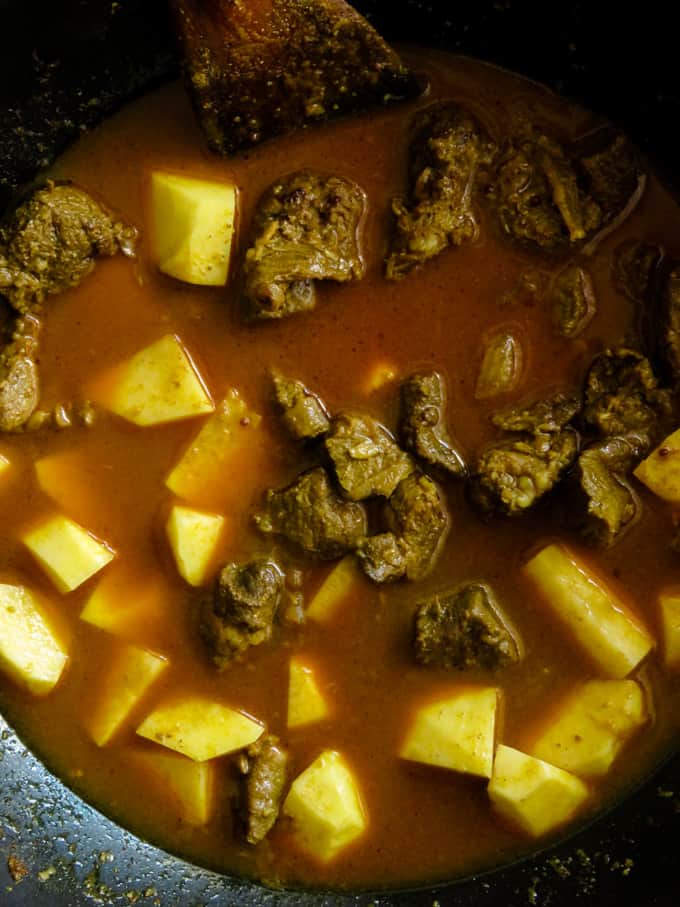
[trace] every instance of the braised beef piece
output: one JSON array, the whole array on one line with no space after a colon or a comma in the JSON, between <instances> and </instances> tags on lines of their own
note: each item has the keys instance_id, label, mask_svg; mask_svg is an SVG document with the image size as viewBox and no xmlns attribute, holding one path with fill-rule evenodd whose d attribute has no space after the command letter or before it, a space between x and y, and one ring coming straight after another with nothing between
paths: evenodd
<instances>
[{"instance_id":1,"label":"braised beef piece","mask_svg":"<svg viewBox=\"0 0 680 907\"><path fill-rule=\"evenodd\" d=\"M589 141L597 146L589 153L581 154L579 158L580 171L584 174L589 195L599 207L604 224L609 222L623 210L638 188L643 177L637 152L625 135L618 133L612 129L606 128L595 133Z\"/></svg>"},{"instance_id":2,"label":"braised beef piece","mask_svg":"<svg viewBox=\"0 0 680 907\"><path fill-rule=\"evenodd\" d=\"M267 492L263 509L255 518L257 526L262 533L280 535L306 553L322 560L330 560L341 557L353 550L366 533L366 513L361 504L343 500L336 492L326 471L320 466L301 474L292 484L281 490L271 490Z\"/></svg>"},{"instance_id":3,"label":"braised beef piece","mask_svg":"<svg viewBox=\"0 0 680 907\"><path fill-rule=\"evenodd\" d=\"M651 310L648 316L648 332L650 339L650 351L664 376L676 389L680 384L680 261L671 260L662 268L654 289L654 297L651 301Z\"/></svg>"},{"instance_id":4,"label":"braised beef piece","mask_svg":"<svg viewBox=\"0 0 680 907\"><path fill-rule=\"evenodd\" d=\"M415 472L401 482L390 498L386 508L386 516L390 531L364 539L360 542L357 552L362 568L371 579L379 583L405 578L415 581L423 578L431 571L441 551L449 529L449 518L443 496L437 485L428 476Z\"/></svg>"},{"instance_id":5,"label":"braised beef piece","mask_svg":"<svg viewBox=\"0 0 680 907\"><path fill-rule=\"evenodd\" d=\"M114 220L112 214L81 189L71 184L48 182L45 187L37 190L0 223L0 291L18 312L29 312L51 295L78 284L93 269L96 257L113 255L120 251L131 254L137 234L134 229Z\"/></svg>"},{"instance_id":6,"label":"braised beef piece","mask_svg":"<svg viewBox=\"0 0 680 907\"><path fill-rule=\"evenodd\" d=\"M254 561L244 565L232 563L225 566L217 578L211 594L202 604L200 618L200 633L216 665L220 668L224 668L251 647L267 641L271 638L274 621L281 598L283 587L283 574L275 564L267 561Z\"/></svg>"},{"instance_id":7,"label":"braised beef piece","mask_svg":"<svg viewBox=\"0 0 680 907\"><path fill-rule=\"evenodd\" d=\"M612 272L615 285L620 290L632 301L638 304L643 304L646 300L653 281L654 274L662 259L663 255L661 248L654 244L631 239L623 242L614 250L612 262Z\"/></svg>"},{"instance_id":8,"label":"braised beef piece","mask_svg":"<svg viewBox=\"0 0 680 907\"><path fill-rule=\"evenodd\" d=\"M591 278L586 269L572 262L561 270L556 276L551 289L552 313L553 324L557 332L567 338L576 338L588 325L596 313L596 299Z\"/></svg>"},{"instance_id":9,"label":"braised beef piece","mask_svg":"<svg viewBox=\"0 0 680 907\"><path fill-rule=\"evenodd\" d=\"M274 397L284 425L290 435L296 440L312 439L326 433L330 426L330 420L326 408L319 397L307 389L301 381L286 378L278 374L273 373Z\"/></svg>"},{"instance_id":10,"label":"braised beef piece","mask_svg":"<svg viewBox=\"0 0 680 907\"><path fill-rule=\"evenodd\" d=\"M396 54L361 15L343 0L272 0L266 3L236 3L231 0L172 0L183 53L186 83L211 150L230 155L270 138L344 115L353 114L420 93L420 86Z\"/></svg>"},{"instance_id":11,"label":"braised beef piece","mask_svg":"<svg viewBox=\"0 0 680 907\"><path fill-rule=\"evenodd\" d=\"M267 835L277 820L287 775L288 755L276 736L265 733L261 738L236 757L236 764L241 776L239 787L238 810L242 833L247 843L254 845L260 843Z\"/></svg>"},{"instance_id":12,"label":"braised beef piece","mask_svg":"<svg viewBox=\"0 0 680 907\"><path fill-rule=\"evenodd\" d=\"M18 430L25 426L36 409L39 398L39 379L36 359L38 346L37 337L39 326L38 320L32 315L21 315L17 317L0 298L0 432L10 432Z\"/></svg>"},{"instance_id":13,"label":"braised beef piece","mask_svg":"<svg viewBox=\"0 0 680 907\"><path fill-rule=\"evenodd\" d=\"M304 170L277 181L265 194L259 204L255 218L253 243L246 253L244 269L245 278L244 291L249 315L255 319L276 319L312 309L316 302L316 280L348 281L361 278L364 272L360 241L360 229L365 207L365 196L362 189L350 180L309 170Z\"/></svg>"},{"instance_id":14,"label":"braised beef piece","mask_svg":"<svg viewBox=\"0 0 680 907\"><path fill-rule=\"evenodd\" d=\"M415 468L411 457L398 446L387 429L370 416L345 413L341 413L332 420L330 429L325 440L325 448L333 464L338 481L345 494L352 500L362 500L375 495L389 497L400 483Z\"/></svg>"},{"instance_id":15,"label":"braised beef piece","mask_svg":"<svg viewBox=\"0 0 680 907\"><path fill-rule=\"evenodd\" d=\"M625 528L629 526L638 513L638 502L630 486L625 480L617 465L623 466L627 458L623 449L611 455L597 445L582 452L578 458L575 477L579 484L582 495L585 514L582 530L584 534L602 546L609 547L616 541ZM623 439L614 439L623 447L628 446Z\"/></svg>"},{"instance_id":16,"label":"braised beef piece","mask_svg":"<svg viewBox=\"0 0 680 907\"><path fill-rule=\"evenodd\" d=\"M548 434L560 432L579 412L581 408L581 402L577 397L556 393L552 397L534 402L528 405L520 404L511 406L492 415L491 420L494 426L508 432L526 432L540 434Z\"/></svg>"},{"instance_id":17,"label":"braised beef piece","mask_svg":"<svg viewBox=\"0 0 680 907\"><path fill-rule=\"evenodd\" d=\"M649 448L659 433L660 425L672 411L672 399L670 393L660 387L649 360L636 351L626 348L608 349L594 358L586 378L583 418L585 424L603 437L624 436L635 436L641 439L642 452Z\"/></svg>"},{"instance_id":18,"label":"braised beef piece","mask_svg":"<svg viewBox=\"0 0 680 907\"><path fill-rule=\"evenodd\" d=\"M410 150L409 177L409 194L407 199L395 198L392 206L395 217L395 233L386 266L386 276L390 279L401 279L414 268L437 255L450 245L457 246L476 238L478 227L473 205L476 178L479 167L491 163L495 148L484 129L471 113L456 103L447 102L428 108L418 114L414 123L414 136Z\"/></svg>"},{"instance_id":19,"label":"braised beef piece","mask_svg":"<svg viewBox=\"0 0 680 907\"><path fill-rule=\"evenodd\" d=\"M434 466L438 466L455 476L465 476L466 467L462 456L452 440L446 424L446 392L444 380L438 372L431 372L412 375L402 382L400 402L399 435L404 447L419 458Z\"/></svg>"},{"instance_id":20,"label":"braised beef piece","mask_svg":"<svg viewBox=\"0 0 680 907\"><path fill-rule=\"evenodd\" d=\"M435 595L419 604L415 617L415 657L420 664L442 668L468 669L473 668L492 669L520 661L521 652L517 641L504 622L490 588L480 584L468 584L456 590Z\"/></svg>"}]
</instances>

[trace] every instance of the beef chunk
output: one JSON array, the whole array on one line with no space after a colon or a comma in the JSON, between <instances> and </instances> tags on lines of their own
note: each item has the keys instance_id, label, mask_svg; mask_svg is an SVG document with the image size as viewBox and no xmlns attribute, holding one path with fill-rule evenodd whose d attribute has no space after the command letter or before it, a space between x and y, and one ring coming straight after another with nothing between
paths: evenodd
<instances>
[{"instance_id":1,"label":"beef chunk","mask_svg":"<svg viewBox=\"0 0 680 907\"><path fill-rule=\"evenodd\" d=\"M266 734L237 757L237 767L241 775L239 790L239 815L243 835L248 843L254 845L260 843L267 835L277 820L284 787L286 782L288 762L288 754L274 735Z\"/></svg>"},{"instance_id":2,"label":"beef chunk","mask_svg":"<svg viewBox=\"0 0 680 907\"><path fill-rule=\"evenodd\" d=\"M311 125L418 94L421 88L397 55L359 13L342 0L270 0L266 3L237 3L232 0L172 0L184 58L184 70L191 97L211 150L223 154L232 154L269 139Z\"/></svg>"},{"instance_id":3,"label":"beef chunk","mask_svg":"<svg viewBox=\"0 0 680 907\"><path fill-rule=\"evenodd\" d=\"M395 234L385 272L389 279L400 279L415 267L437 255L450 245L460 245L471 240L477 235L478 227L472 204L476 177L479 166L490 163L495 148L482 127L472 114L457 104L449 102L426 109L418 115L414 124L415 135L410 150L409 181L409 196L407 200L396 198L393 202L393 211L396 217Z\"/></svg>"},{"instance_id":4,"label":"beef chunk","mask_svg":"<svg viewBox=\"0 0 680 907\"><path fill-rule=\"evenodd\" d=\"M341 557L353 550L366 533L366 513L360 504L345 501L336 494L328 475L323 468L317 467L304 473L289 486L281 490L271 490L267 492L264 509L255 519L258 527L263 533L280 535L308 554L323 560L330 560Z\"/></svg>"},{"instance_id":5,"label":"beef chunk","mask_svg":"<svg viewBox=\"0 0 680 907\"><path fill-rule=\"evenodd\" d=\"M220 572L211 595L202 605L200 629L201 635L218 667L223 668L252 646L260 644L270 639L274 621L283 590L283 575L274 563L263 561L254 561L243 566L233 563L227 565Z\"/></svg>"},{"instance_id":6,"label":"beef chunk","mask_svg":"<svg viewBox=\"0 0 680 907\"><path fill-rule=\"evenodd\" d=\"M680 385L680 261L670 261L663 270L652 306L650 322L648 328L651 342L650 346L659 362L665 377L675 386Z\"/></svg>"},{"instance_id":7,"label":"beef chunk","mask_svg":"<svg viewBox=\"0 0 680 907\"><path fill-rule=\"evenodd\" d=\"M275 373L273 377L275 401L281 413L283 423L290 435L297 440L312 439L327 432L330 426L330 422L325 406L319 397L307 389L302 382L285 378Z\"/></svg>"},{"instance_id":8,"label":"beef chunk","mask_svg":"<svg viewBox=\"0 0 680 907\"><path fill-rule=\"evenodd\" d=\"M474 501L485 511L499 510L510 515L516 515L533 506L556 485L575 460L578 448L577 435L569 429L552 433L522 434L513 440L505 440L491 445L479 457L470 490Z\"/></svg>"},{"instance_id":9,"label":"beef chunk","mask_svg":"<svg viewBox=\"0 0 680 907\"><path fill-rule=\"evenodd\" d=\"M401 384L401 407L399 425L399 434L403 444L411 452L431 465L441 467L454 476L463 476L466 472L466 467L463 459L452 440L446 426L446 394L444 380L436 371L429 373L412 375Z\"/></svg>"},{"instance_id":10,"label":"beef chunk","mask_svg":"<svg viewBox=\"0 0 680 907\"><path fill-rule=\"evenodd\" d=\"M582 406L578 398L557 393L550 398L538 401L529 405L516 405L494 414L491 421L496 427L509 432L528 432L538 434L548 434L560 432L577 414Z\"/></svg>"},{"instance_id":11,"label":"beef chunk","mask_svg":"<svg viewBox=\"0 0 680 907\"><path fill-rule=\"evenodd\" d=\"M627 240L614 250L612 265L613 276L615 285L630 299L634 302L640 304L644 303L647 297L649 289L653 282L653 276L662 259L662 251L660 247L654 244L635 240Z\"/></svg>"},{"instance_id":12,"label":"beef chunk","mask_svg":"<svg viewBox=\"0 0 680 907\"><path fill-rule=\"evenodd\" d=\"M436 484L427 476L415 472L401 482L390 499L387 508L387 515L390 531L363 540L358 547L357 553L363 569L372 580L381 583L406 577L410 580L420 580L429 573L441 551L449 529L448 513L441 493Z\"/></svg>"},{"instance_id":13,"label":"beef chunk","mask_svg":"<svg viewBox=\"0 0 680 907\"><path fill-rule=\"evenodd\" d=\"M573 338L579 335L588 325L596 313L596 301L592 281L588 272L573 262L568 265L558 273L553 283L551 294L552 298L552 319L556 331L564 337Z\"/></svg>"},{"instance_id":14,"label":"beef chunk","mask_svg":"<svg viewBox=\"0 0 680 907\"><path fill-rule=\"evenodd\" d=\"M579 159L580 168L585 177L589 194L602 213L603 222L608 222L621 212L639 187L640 182L643 178L637 152L625 136L610 129L602 129L593 137L598 147L589 154L583 155Z\"/></svg>"},{"instance_id":15,"label":"beef chunk","mask_svg":"<svg viewBox=\"0 0 680 907\"><path fill-rule=\"evenodd\" d=\"M658 433L659 421L671 412L671 398L668 391L660 388L649 361L644 356L630 349L621 348L614 350L607 350L595 357L586 376L584 422L604 437L620 435L634 435L647 439L647 447Z\"/></svg>"},{"instance_id":16,"label":"beef chunk","mask_svg":"<svg viewBox=\"0 0 680 907\"><path fill-rule=\"evenodd\" d=\"M12 312L6 309L5 304L0 299L0 432L9 432L16 431L24 427L35 411L39 400L39 380L36 360L37 352L37 335L39 323L34 316L20 316L16 318Z\"/></svg>"},{"instance_id":17,"label":"beef chunk","mask_svg":"<svg viewBox=\"0 0 680 907\"><path fill-rule=\"evenodd\" d=\"M420 603L415 616L415 658L421 664L444 668L468 669L473 668L494 669L520 660L521 655L518 643L501 618L498 607L490 590L482 584L468 584L457 590L434 596Z\"/></svg>"},{"instance_id":18,"label":"beef chunk","mask_svg":"<svg viewBox=\"0 0 680 907\"><path fill-rule=\"evenodd\" d=\"M365 198L362 188L346 179L305 169L275 183L260 201L254 224L254 241L245 258L245 296L250 316L257 319L277 319L313 308L316 301L315 281L319 280L348 281L362 277L364 270L359 237L365 206Z\"/></svg>"},{"instance_id":19,"label":"beef chunk","mask_svg":"<svg viewBox=\"0 0 680 907\"><path fill-rule=\"evenodd\" d=\"M136 236L135 230L115 221L110 213L84 191L72 185L49 182L45 187L36 191L0 224L0 291L19 312L30 311L51 295L78 284L92 270L96 257L113 255L120 250L131 254Z\"/></svg>"},{"instance_id":20,"label":"beef chunk","mask_svg":"<svg viewBox=\"0 0 680 907\"><path fill-rule=\"evenodd\" d=\"M632 522L638 511L637 501L629 485L610 466L606 460L613 460L596 447L582 452L578 458L576 475L585 500L586 520L583 527L584 534L603 546L610 546L615 542L625 528Z\"/></svg>"},{"instance_id":21,"label":"beef chunk","mask_svg":"<svg viewBox=\"0 0 680 907\"><path fill-rule=\"evenodd\" d=\"M398 485L413 470L414 465L409 455L400 449L390 434L380 423L368 416L342 413L333 419L330 430L325 440L325 447L334 467L338 481L345 493L353 500L362 500L375 495L389 497Z\"/></svg>"}]
</instances>

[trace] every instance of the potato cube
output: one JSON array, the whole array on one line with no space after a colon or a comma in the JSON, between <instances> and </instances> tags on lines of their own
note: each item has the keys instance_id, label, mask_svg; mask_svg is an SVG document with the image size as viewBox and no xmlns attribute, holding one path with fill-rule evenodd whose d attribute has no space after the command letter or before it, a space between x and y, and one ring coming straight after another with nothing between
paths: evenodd
<instances>
[{"instance_id":1,"label":"potato cube","mask_svg":"<svg viewBox=\"0 0 680 907\"><path fill-rule=\"evenodd\" d=\"M606 675L616 679L626 677L655 646L652 637L640 621L615 593L590 571L575 555L562 545L549 544L524 565L523 571L533 582L556 618L571 634L582 649Z\"/></svg>"},{"instance_id":2,"label":"potato cube","mask_svg":"<svg viewBox=\"0 0 680 907\"><path fill-rule=\"evenodd\" d=\"M287 723L289 728L301 727L324 719L329 713L329 709L325 699L319 688L314 670L297 657L290 658Z\"/></svg>"},{"instance_id":3,"label":"potato cube","mask_svg":"<svg viewBox=\"0 0 680 907\"><path fill-rule=\"evenodd\" d=\"M199 826L209 822L214 811L214 796L215 762L196 762L182 755L157 749L135 753L134 758L143 765L158 782L178 803L182 820L190 825Z\"/></svg>"},{"instance_id":4,"label":"potato cube","mask_svg":"<svg viewBox=\"0 0 680 907\"><path fill-rule=\"evenodd\" d=\"M134 641L147 635L155 628L162 624L167 615L167 601L169 590L162 579L120 564L112 566L92 591L80 615L81 619L92 625L116 635Z\"/></svg>"},{"instance_id":5,"label":"potato cube","mask_svg":"<svg viewBox=\"0 0 680 907\"><path fill-rule=\"evenodd\" d=\"M36 696L44 696L52 690L60 678L68 659L67 647L55 620L33 592L21 585L0 584L0 668L17 683L23 686Z\"/></svg>"},{"instance_id":6,"label":"potato cube","mask_svg":"<svg viewBox=\"0 0 680 907\"><path fill-rule=\"evenodd\" d=\"M666 667L673 670L680 669L680 590L675 591L664 591L659 596L659 606L661 622L663 659Z\"/></svg>"},{"instance_id":7,"label":"potato cube","mask_svg":"<svg viewBox=\"0 0 680 907\"><path fill-rule=\"evenodd\" d=\"M634 471L635 477L649 488L655 494L665 500L674 503L680 503L680 428L664 440L647 458L640 463Z\"/></svg>"},{"instance_id":8,"label":"potato cube","mask_svg":"<svg viewBox=\"0 0 680 907\"><path fill-rule=\"evenodd\" d=\"M570 820L585 804L589 796L589 789L583 781L560 768L504 745L500 745L497 749L493 772L488 788L489 797L496 811L506 819L533 837L539 837L552 831Z\"/></svg>"},{"instance_id":9,"label":"potato cube","mask_svg":"<svg viewBox=\"0 0 680 907\"><path fill-rule=\"evenodd\" d=\"M63 515L57 515L41 523L22 537L22 541L30 551L60 592L66 593L75 589L102 569L115 558L115 553L108 545L97 539L76 523Z\"/></svg>"},{"instance_id":10,"label":"potato cube","mask_svg":"<svg viewBox=\"0 0 680 907\"><path fill-rule=\"evenodd\" d=\"M91 389L91 395L95 401L125 419L139 426L146 427L194 417L213 412L214 404L196 367L178 337L168 334L137 353L128 360L99 377Z\"/></svg>"},{"instance_id":11,"label":"potato cube","mask_svg":"<svg viewBox=\"0 0 680 907\"><path fill-rule=\"evenodd\" d=\"M492 773L498 693L495 687L467 687L444 699L420 707L400 751L401 758L488 778Z\"/></svg>"},{"instance_id":12,"label":"potato cube","mask_svg":"<svg viewBox=\"0 0 680 907\"><path fill-rule=\"evenodd\" d=\"M107 744L122 726L154 682L168 666L167 659L136 646L126 644L114 657L102 686L102 692L93 714L86 723L88 732L96 744L101 747Z\"/></svg>"},{"instance_id":13,"label":"potato cube","mask_svg":"<svg viewBox=\"0 0 680 907\"><path fill-rule=\"evenodd\" d=\"M341 604L355 591L357 584L362 581L362 575L356 559L353 555L348 555L332 568L316 592L306 610L306 617L314 621L323 622L330 620L334 615Z\"/></svg>"},{"instance_id":14,"label":"potato cube","mask_svg":"<svg viewBox=\"0 0 680 907\"><path fill-rule=\"evenodd\" d=\"M581 777L592 777L606 774L625 743L646 723L648 715L641 687L633 680L590 681L580 686L559 705L555 715L529 749L529 754Z\"/></svg>"},{"instance_id":15,"label":"potato cube","mask_svg":"<svg viewBox=\"0 0 680 907\"><path fill-rule=\"evenodd\" d=\"M226 481L233 481L234 465L240 455L246 455L251 459L256 453L253 448L259 436L258 430L262 417L250 411L236 390L232 389L217 407L213 415L207 420L166 479L166 486L179 497L199 506L216 507L215 501L221 501L220 490Z\"/></svg>"},{"instance_id":16,"label":"potato cube","mask_svg":"<svg viewBox=\"0 0 680 907\"><path fill-rule=\"evenodd\" d=\"M156 171L152 173L151 184L154 254L160 271L174 278L193 284L209 286L223 286L227 280L236 216L236 187L230 184L209 181Z\"/></svg>"},{"instance_id":17,"label":"potato cube","mask_svg":"<svg viewBox=\"0 0 680 907\"><path fill-rule=\"evenodd\" d=\"M367 828L368 820L357 783L350 768L339 752L327 750L319 755L293 782L283 806L284 813L293 819L295 832L298 841L303 848L322 862L330 862L344 848L359 837Z\"/></svg>"},{"instance_id":18,"label":"potato cube","mask_svg":"<svg viewBox=\"0 0 680 907\"><path fill-rule=\"evenodd\" d=\"M194 696L164 702L146 717L137 729L137 734L178 752L198 762L204 761L245 748L260 737L264 729L260 723L246 715L220 703Z\"/></svg>"},{"instance_id":19,"label":"potato cube","mask_svg":"<svg viewBox=\"0 0 680 907\"><path fill-rule=\"evenodd\" d=\"M223 516L201 512L184 506L174 505L171 510L166 526L167 535L179 573L190 585L199 586L205 582L223 531L225 520Z\"/></svg>"}]
</instances>

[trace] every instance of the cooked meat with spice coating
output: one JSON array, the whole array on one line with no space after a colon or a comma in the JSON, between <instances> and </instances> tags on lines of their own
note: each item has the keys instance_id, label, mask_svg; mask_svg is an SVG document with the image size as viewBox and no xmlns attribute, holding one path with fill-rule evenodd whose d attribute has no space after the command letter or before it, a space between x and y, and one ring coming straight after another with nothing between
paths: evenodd
<instances>
[{"instance_id":1,"label":"cooked meat with spice coating","mask_svg":"<svg viewBox=\"0 0 680 907\"><path fill-rule=\"evenodd\" d=\"M614 350L607 350L595 357L587 374L585 390L584 423L604 437L632 434L648 439L646 447L650 445L659 432L659 423L670 414L672 405L671 395L667 390L660 388L649 361L638 352L624 347Z\"/></svg>"},{"instance_id":2,"label":"cooked meat with spice coating","mask_svg":"<svg viewBox=\"0 0 680 907\"><path fill-rule=\"evenodd\" d=\"M266 3L236 3L231 0L172 0L183 53L186 82L210 148L221 154L232 154L276 136L419 94L422 89L395 52L357 11L342 0L272 0Z\"/></svg>"},{"instance_id":3,"label":"cooked meat with spice coating","mask_svg":"<svg viewBox=\"0 0 680 907\"><path fill-rule=\"evenodd\" d=\"M274 395L277 406L281 414L282 421L289 434L296 440L312 439L327 432L330 426L330 420L324 404L318 396L307 389L301 381L286 378L274 372L273 377Z\"/></svg>"},{"instance_id":4,"label":"cooked meat with spice coating","mask_svg":"<svg viewBox=\"0 0 680 907\"><path fill-rule=\"evenodd\" d=\"M244 292L249 315L255 319L277 319L314 308L316 301L316 280L330 280L342 282L362 278L364 271L360 241L360 230L365 208L364 190L350 180L306 169L279 180L269 189L260 202L255 218L253 243L246 253L244 269Z\"/></svg>"},{"instance_id":5,"label":"cooked meat with spice coating","mask_svg":"<svg viewBox=\"0 0 680 907\"><path fill-rule=\"evenodd\" d=\"M474 668L492 669L520 661L521 652L517 641L505 624L493 595L486 586L479 584L468 584L456 590L436 595L420 603L415 616L415 657L420 664L442 668L470 669Z\"/></svg>"},{"instance_id":6,"label":"cooked meat with spice coating","mask_svg":"<svg viewBox=\"0 0 680 907\"><path fill-rule=\"evenodd\" d=\"M386 267L386 277L399 280L417 266L439 254L450 245L457 246L476 238L478 227L473 205L476 178L479 167L490 163L496 147L474 116L459 104L445 102L418 113L414 126L414 136L410 151L409 176L409 194L407 199L395 198L392 206L395 217L395 233Z\"/></svg>"},{"instance_id":7,"label":"cooked meat with spice coating","mask_svg":"<svg viewBox=\"0 0 680 907\"><path fill-rule=\"evenodd\" d=\"M429 477L418 473L413 473L402 481L391 497L385 510L390 531L362 540L357 550L361 566L369 577L379 583L405 578L414 581L424 578L433 569L449 530L449 517L441 490Z\"/></svg>"},{"instance_id":8,"label":"cooked meat with spice coating","mask_svg":"<svg viewBox=\"0 0 680 907\"><path fill-rule=\"evenodd\" d=\"M0 291L18 312L29 312L51 295L78 284L94 267L95 259L101 256L111 256L121 251L131 255L136 237L134 229L114 220L110 213L83 190L71 184L48 182L45 187L37 190L0 223Z\"/></svg>"},{"instance_id":9,"label":"cooked meat with spice coating","mask_svg":"<svg viewBox=\"0 0 680 907\"><path fill-rule=\"evenodd\" d=\"M607 127L592 136L591 140L600 146L589 154L581 155L579 159L579 166L585 177L588 193L601 210L604 224L608 222L621 212L644 180L637 152L626 136Z\"/></svg>"},{"instance_id":10,"label":"cooked meat with spice coating","mask_svg":"<svg viewBox=\"0 0 680 907\"><path fill-rule=\"evenodd\" d=\"M431 465L441 467L454 476L465 476L466 467L462 456L452 440L446 424L446 392L444 380L438 372L431 372L412 375L401 383L400 402L399 436L405 448L418 457Z\"/></svg>"},{"instance_id":11,"label":"cooked meat with spice coating","mask_svg":"<svg viewBox=\"0 0 680 907\"><path fill-rule=\"evenodd\" d=\"M615 286L634 302L640 304L645 303L650 288L653 282L654 274L662 259L663 253L659 245L630 239L617 246L613 253L612 270Z\"/></svg>"},{"instance_id":12,"label":"cooked meat with spice coating","mask_svg":"<svg viewBox=\"0 0 680 907\"><path fill-rule=\"evenodd\" d=\"M556 393L552 397L526 405L521 404L512 406L494 414L491 419L494 426L509 432L523 432L547 434L559 432L577 415L581 408L581 402L576 396L567 396L561 393Z\"/></svg>"},{"instance_id":13,"label":"cooked meat with spice coating","mask_svg":"<svg viewBox=\"0 0 680 907\"><path fill-rule=\"evenodd\" d=\"M217 578L211 594L202 604L200 626L201 635L216 665L223 669L249 648L267 641L271 638L274 621L283 590L283 576L279 568L273 563L265 561L254 561L245 565L231 563L224 567Z\"/></svg>"},{"instance_id":14,"label":"cooked meat with spice coating","mask_svg":"<svg viewBox=\"0 0 680 907\"><path fill-rule=\"evenodd\" d=\"M277 820L287 776L288 755L276 736L265 733L261 738L249 747L237 757L236 762L240 775L238 811L243 835L248 843L254 845L260 843L267 835Z\"/></svg>"},{"instance_id":15,"label":"cooked meat with spice coating","mask_svg":"<svg viewBox=\"0 0 680 907\"><path fill-rule=\"evenodd\" d=\"M665 378L676 387L680 384L680 262L672 260L663 267L656 289L655 297L651 302L651 310L648 317L649 322L650 346L655 358L659 363Z\"/></svg>"},{"instance_id":16,"label":"cooked meat with spice coating","mask_svg":"<svg viewBox=\"0 0 680 907\"><path fill-rule=\"evenodd\" d=\"M375 496L389 497L400 483L415 468L411 457L398 446L386 428L370 416L342 413L332 420L331 427L325 439L325 448L333 464L339 484L348 497L356 501Z\"/></svg>"},{"instance_id":17,"label":"cooked meat with spice coating","mask_svg":"<svg viewBox=\"0 0 680 907\"><path fill-rule=\"evenodd\" d=\"M31 315L17 317L0 298L0 432L10 432L22 429L36 410L39 398L39 382L37 362L37 335L39 328L39 321Z\"/></svg>"},{"instance_id":18,"label":"cooked meat with spice coating","mask_svg":"<svg viewBox=\"0 0 680 907\"><path fill-rule=\"evenodd\" d=\"M576 476L584 498L586 518L583 528L584 534L605 547L611 546L635 517L638 511L638 502L630 487L621 476L608 465L607 456L596 447L582 452L577 461Z\"/></svg>"},{"instance_id":19,"label":"cooked meat with spice coating","mask_svg":"<svg viewBox=\"0 0 680 907\"><path fill-rule=\"evenodd\" d=\"M557 275L551 288L552 314L553 325L558 333L570 339L578 336L588 325L596 314L596 299L591 278L587 271L579 265L572 263L563 268Z\"/></svg>"},{"instance_id":20,"label":"cooked meat with spice coating","mask_svg":"<svg viewBox=\"0 0 680 907\"><path fill-rule=\"evenodd\" d=\"M344 500L336 492L326 471L319 466L302 474L289 486L281 490L271 490L267 492L263 509L255 518L259 530L266 534L280 535L307 554L322 560L336 559L353 550L366 533L366 514L362 505Z\"/></svg>"}]
</instances>

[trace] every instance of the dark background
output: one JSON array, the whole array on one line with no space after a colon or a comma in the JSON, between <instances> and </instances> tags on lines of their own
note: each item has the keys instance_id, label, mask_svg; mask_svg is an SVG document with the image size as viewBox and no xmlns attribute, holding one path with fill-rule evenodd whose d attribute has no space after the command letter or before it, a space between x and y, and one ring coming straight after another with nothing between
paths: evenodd
<instances>
[{"instance_id":1,"label":"dark background","mask_svg":"<svg viewBox=\"0 0 680 907\"><path fill-rule=\"evenodd\" d=\"M678 907L680 900L680 758L669 762L644 788L599 823L549 853L505 871L433 892L355 897L274 893L196 869L137 840L79 801L32 757L0 719L0 904L15 907L79 907L96 903L191 907L233 905L265 907L369 907L453 907L569 907L588 904L603 907ZM368 0L355 3L391 40L436 45L486 59L530 76L606 115L625 128L672 184L680 184L680 87L677 36L671 4L655 1L639 4L560 2L545 3L395 0ZM50 3L0 0L0 208L71 140L129 98L177 72L164 2L157 0L54 0ZM7 860L16 857L29 869L26 877L16 883L9 874Z\"/></svg>"}]
</instances>

